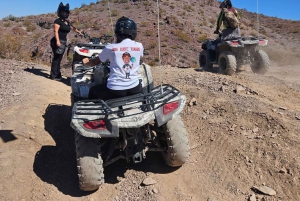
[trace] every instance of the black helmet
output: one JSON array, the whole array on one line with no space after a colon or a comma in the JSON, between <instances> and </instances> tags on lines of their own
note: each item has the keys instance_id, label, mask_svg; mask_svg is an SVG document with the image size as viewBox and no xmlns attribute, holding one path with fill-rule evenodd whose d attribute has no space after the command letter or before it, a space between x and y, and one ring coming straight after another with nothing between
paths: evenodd
<instances>
[{"instance_id":1,"label":"black helmet","mask_svg":"<svg viewBox=\"0 0 300 201\"><path fill-rule=\"evenodd\" d=\"M128 37L133 40L136 38L137 32L137 27L136 23L132 20L128 18L123 16L124 17L119 18L116 23L115 28L115 35L120 38L121 36L124 39L122 36L122 35Z\"/></svg>"},{"instance_id":2,"label":"black helmet","mask_svg":"<svg viewBox=\"0 0 300 201\"><path fill-rule=\"evenodd\" d=\"M63 19L67 19L69 16L70 11L69 10L69 3L68 3L65 5L63 5L62 1L59 5L58 10L57 8L57 13L58 17L59 17Z\"/></svg>"},{"instance_id":3,"label":"black helmet","mask_svg":"<svg viewBox=\"0 0 300 201\"><path fill-rule=\"evenodd\" d=\"M224 0L220 5L219 9L220 8L231 8L232 6L231 0Z\"/></svg>"}]
</instances>

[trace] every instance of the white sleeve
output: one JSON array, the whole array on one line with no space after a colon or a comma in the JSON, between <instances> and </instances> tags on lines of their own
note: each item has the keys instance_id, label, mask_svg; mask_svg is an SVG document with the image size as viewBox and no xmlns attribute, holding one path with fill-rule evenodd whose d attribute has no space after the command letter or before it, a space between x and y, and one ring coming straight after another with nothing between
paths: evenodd
<instances>
[{"instance_id":1,"label":"white sleeve","mask_svg":"<svg viewBox=\"0 0 300 201\"><path fill-rule=\"evenodd\" d=\"M107 62L105 61L110 60L110 56L111 50L106 48L106 46L99 55L99 58L101 62Z\"/></svg>"}]
</instances>

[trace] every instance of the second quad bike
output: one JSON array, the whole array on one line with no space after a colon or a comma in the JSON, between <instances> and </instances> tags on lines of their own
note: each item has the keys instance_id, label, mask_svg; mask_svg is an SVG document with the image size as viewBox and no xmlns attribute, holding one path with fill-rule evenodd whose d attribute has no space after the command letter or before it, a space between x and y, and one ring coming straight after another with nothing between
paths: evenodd
<instances>
[{"instance_id":1,"label":"second quad bike","mask_svg":"<svg viewBox=\"0 0 300 201\"><path fill-rule=\"evenodd\" d=\"M80 66L82 65L82 61L85 57L86 58L92 59L96 57L101 53L103 48L111 41L112 37L112 36L105 34L99 37L93 37L89 36L85 31L83 34L84 38L88 38L90 42L86 43L80 43L75 45L74 49L72 66L72 70L74 70L75 66Z\"/></svg>"},{"instance_id":2,"label":"second quad bike","mask_svg":"<svg viewBox=\"0 0 300 201\"><path fill-rule=\"evenodd\" d=\"M176 167L183 165L188 159L190 154L189 147L188 135L180 114L184 107L186 102L186 98L179 90L172 86L167 84L154 87L152 75L150 66L144 63L141 64L139 70L139 78L143 88L142 92L138 94L121 98L104 101L100 99L88 99L88 93L90 88L96 84L105 84L109 75L109 65L106 63L102 63L96 67L76 66L71 80L72 94L72 113L71 126L75 131L75 141L77 160L77 165L80 189L84 191L92 191L98 189L100 185L104 183L104 167L105 167L120 159L126 159L127 162L138 163L142 162L146 157L146 152L160 152L167 166Z\"/></svg>"},{"instance_id":3,"label":"second quad bike","mask_svg":"<svg viewBox=\"0 0 300 201\"><path fill-rule=\"evenodd\" d=\"M219 68L219 72L228 75L232 75L244 65L250 64L251 70L255 73L260 74L264 74L268 71L270 64L269 58L266 52L257 48L267 46L269 40L259 37L249 36L247 37L241 37L234 39L217 42L221 40L219 39L216 40L210 39L205 40L202 45L202 50L199 56L199 63L203 70L208 71L212 70L213 64L218 64Z\"/></svg>"}]
</instances>

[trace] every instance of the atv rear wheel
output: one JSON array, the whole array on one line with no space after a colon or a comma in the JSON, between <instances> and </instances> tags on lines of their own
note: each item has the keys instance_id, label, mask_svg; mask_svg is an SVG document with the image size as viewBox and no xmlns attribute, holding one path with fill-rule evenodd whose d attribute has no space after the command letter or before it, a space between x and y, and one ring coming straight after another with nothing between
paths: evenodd
<instances>
[{"instance_id":1,"label":"atv rear wheel","mask_svg":"<svg viewBox=\"0 0 300 201\"><path fill-rule=\"evenodd\" d=\"M199 63L201 68L205 71L211 71L211 70L213 66L212 62L211 64L210 62L208 50L203 50L200 52L199 59Z\"/></svg>"},{"instance_id":2,"label":"atv rear wheel","mask_svg":"<svg viewBox=\"0 0 300 201\"><path fill-rule=\"evenodd\" d=\"M86 191L92 191L98 189L100 185L104 183L103 163L102 159L100 155L100 139L83 137L84 136L82 136L76 132L75 135L75 140L77 160L77 165L79 181L79 186L81 190Z\"/></svg>"},{"instance_id":3,"label":"atv rear wheel","mask_svg":"<svg viewBox=\"0 0 300 201\"><path fill-rule=\"evenodd\" d=\"M184 124L180 116L178 116L168 122L164 125L163 126L164 133L167 141L167 150L168 151L162 152L163 159L164 157L165 162L168 166L175 167L182 166L188 159L190 155L190 150L187 132L185 128Z\"/></svg>"},{"instance_id":4,"label":"atv rear wheel","mask_svg":"<svg viewBox=\"0 0 300 201\"><path fill-rule=\"evenodd\" d=\"M222 52L219 56L218 62L219 68L219 72L226 75L232 75L236 72L237 64L236 58L234 54L233 53L229 51L224 51L226 52Z\"/></svg>"},{"instance_id":5,"label":"atv rear wheel","mask_svg":"<svg viewBox=\"0 0 300 201\"><path fill-rule=\"evenodd\" d=\"M270 62L269 58L266 52L262 50L257 50L259 51L256 51L253 57L253 61L255 61L251 64L251 68L254 73L260 74L264 74L269 70Z\"/></svg>"}]
</instances>

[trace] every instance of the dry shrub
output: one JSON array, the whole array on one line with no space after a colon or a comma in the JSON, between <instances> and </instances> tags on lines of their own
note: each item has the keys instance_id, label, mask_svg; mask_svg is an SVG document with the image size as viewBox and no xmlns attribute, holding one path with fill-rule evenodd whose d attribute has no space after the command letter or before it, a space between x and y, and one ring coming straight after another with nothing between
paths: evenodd
<instances>
[{"instance_id":1,"label":"dry shrub","mask_svg":"<svg viewBox=\"0 0 300 201\"><path fill-rule=\"evenodd\" d=\"M175 34L178 38L180 40L184 41L185 42L189 42L191 40L189 36L188 37L188 33L187 35L186 33L179 30L177 30L176 29Z\"/></svg>"},{"instance_id":2,"label":"dry shrub","mask_svg":"<svg viewBox=\"0 0 300 201\"><path fill-rule=\"evenodd\" d=\"M0 34L3 36L0 39L0 58L10 59L14 59L15 57L19 57L19 55L21 52L21 47L23 39L23 37L21 36L14 36L10 34L4 35Z\"/></svg>"}]
</instances>

